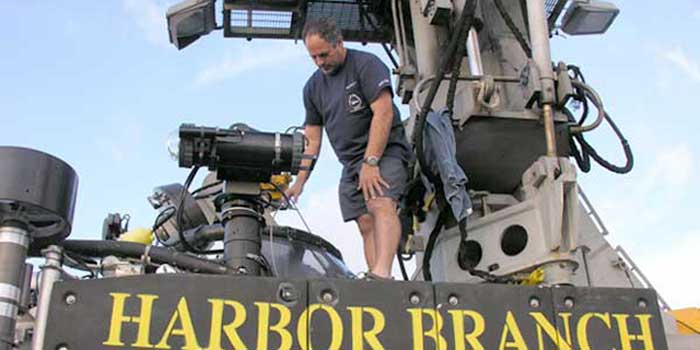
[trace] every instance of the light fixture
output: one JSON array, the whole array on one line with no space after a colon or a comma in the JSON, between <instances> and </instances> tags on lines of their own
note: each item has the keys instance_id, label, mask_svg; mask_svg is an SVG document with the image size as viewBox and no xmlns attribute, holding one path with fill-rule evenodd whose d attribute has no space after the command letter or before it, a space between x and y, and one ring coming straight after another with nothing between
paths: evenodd
<instances>
[{"instance_id":1,"label":"light fixture","mask_svg":"<svg viewBox=\"0 0 700 350\"><path fill-rule=\"evenodd\" d=\"M574 0L566 11L561 23L561 29L566 33L570 35L603 34L609 28L620 11L614 4L608 2L592 0Z\"/></svg>"},{"instance_id":2,"label":"light fixture","mask_svg":"<svg viewBox=\"0 0 700 350\"><path fill-rule=\"evenodd\" d=\"M215 0L188 0L179 3L169 8L166 15L170 40L178 49L183 49L195 41L200 37L209 33L216 28L214 8Z\"/></svg>"}]
</instances>

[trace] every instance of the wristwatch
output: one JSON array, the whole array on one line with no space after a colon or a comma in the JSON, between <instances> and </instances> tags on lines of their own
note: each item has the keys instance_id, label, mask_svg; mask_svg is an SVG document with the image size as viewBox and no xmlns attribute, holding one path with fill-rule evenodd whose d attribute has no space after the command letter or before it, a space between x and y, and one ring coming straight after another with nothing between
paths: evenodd
<instances>
[{"instance_id":1,"label":"wristwatch","mask_svg":"<svg viewBox=\"0 0 700 350\"><path fill-rule=\"evenodd\" d=\"M364 163L370 166L377 166L379 165L380 157L374 156L369 156L364 159Z\"/></svg>"}]
</instances>

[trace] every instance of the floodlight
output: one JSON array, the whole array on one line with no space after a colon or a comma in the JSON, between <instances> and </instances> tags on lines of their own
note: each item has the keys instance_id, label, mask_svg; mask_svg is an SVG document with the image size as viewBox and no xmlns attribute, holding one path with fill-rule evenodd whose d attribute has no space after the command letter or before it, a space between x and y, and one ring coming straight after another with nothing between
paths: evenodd
<instances>
[{"instance_id":1,"label":"floodlight","mask_svg":"<svg viewBox=\"0 0 700 350\"><path fill-rule=\"evenodd\" d=\"M215 0L188 0L179 3L169 8L166 14L168 25L170 40L178 49L183 49L195 41L200 37L209 33L216 28L215 14L214 7Z\"/></svg>"},{"instance_id":2,"label":"floodlight","mask_svg":"<svg viewBox=\"0 0 700 350\"><path fill-rule=\"evenodd\" d=\"M561 27L564 32L570 35L603 34L609 28L620 11L614 4L608 2L592 0L574 0L566 11L561 23Z\"/></svg>"}]
</instances>

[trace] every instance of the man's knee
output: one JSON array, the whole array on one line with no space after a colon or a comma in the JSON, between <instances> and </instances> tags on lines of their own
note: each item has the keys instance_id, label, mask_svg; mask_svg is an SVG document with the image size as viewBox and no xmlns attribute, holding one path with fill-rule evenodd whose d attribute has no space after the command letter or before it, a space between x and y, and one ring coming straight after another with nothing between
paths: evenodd
<instances>
[{"instance_id":1,"label":"man's knee","mask_svg":"<svg viewBox=\"0 0 700 350\"><path fill-rule=\"evenodd\" d=\"M369 213L376 217L376 216L380 216L390 214L396 215L396 203L393 199L386 197L380 197L371 199L366 203Z\"/></svg>"}]
</instances>

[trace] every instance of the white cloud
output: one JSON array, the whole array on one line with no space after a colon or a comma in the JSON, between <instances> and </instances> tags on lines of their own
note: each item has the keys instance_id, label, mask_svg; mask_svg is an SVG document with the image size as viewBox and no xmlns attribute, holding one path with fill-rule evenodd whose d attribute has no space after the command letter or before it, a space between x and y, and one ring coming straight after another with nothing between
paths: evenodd
<instances>
[{"instance_id":1,"label":"white cloud","mask_svg":"<svg viewBox=\"0 0 700 350\"><path fill-rule=\"evenodd\" d=\"M128 15L132 17L138 27L143 33L148 41L156 45L166 47L168 44L167 21L165 16L167 9L175 0L164 1L154 0L123 0L123 6Z\"/></svg>"},{"instance_id":2,"label":"white cloud","mask_svg":"<svg viewBox=\"0 0 700 350\"><path fill-rule=\"evenodd\" d=\"M650 249L635 260L660 295L669 303L671 308L675 309L689 307L700 307L700 293L696 293L700 288L700 279L690 277L694 272L694 264L697 260L697 249L700 245L700 231L685 233L670 244L659 244L656 249Z\"/></svg>"},{"instance_id":3,"label":"white cloud","mask_svg":"<svg viewBox=\"0 0 700 350\"><path fill-rule=\"evenodd\" d=\"M205 68L198 73L195 79L195 86L201 86L208 85L232 78L241 74L260 69L274 69L278 67L289 67L290 61L301 58L305 53L303 48L292 43L277 43L267 46L258 45L254 48L250 46L243 46L217 63Z\"/></svg>"},{"instance_id":4,"label":"white cloud","mask_svg":"<svg viewBox=\"0 0 700 350\"><path fill-rule=\"evenodd\" d=\"M675 47L661 52L661 56L672 63L685 74L690 78L696 81L696 82L700 82L700 62L689 57L683 48L679 46Z\"/></svg>"}]
</instances>

